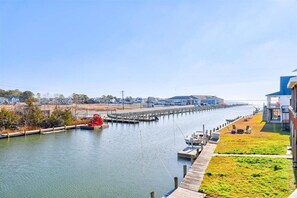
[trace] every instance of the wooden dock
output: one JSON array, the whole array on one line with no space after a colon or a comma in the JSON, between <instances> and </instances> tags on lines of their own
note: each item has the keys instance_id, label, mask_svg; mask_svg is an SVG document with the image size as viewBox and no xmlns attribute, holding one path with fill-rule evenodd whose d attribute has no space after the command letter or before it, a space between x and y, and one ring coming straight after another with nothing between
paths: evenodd
<instances>
[{"instance_id":1,"label":"wooden dock","mask_svg":"<svg viewBox=\"0 0 297 198\"><path fill-rule=\"evenodd\" d=\"M184 113L190 112L203 111L208 111L220 108L224 108L227 106L196 106L192 105L190 106L176 107L171 107L155 108L143 110L139 110L127 112L115 113L110 114L107 116L114 117L119 117L127 119L136 120L142 120L155 121L155 117L163 116L168 115ZM149 119L144 119L144 118L148 118Z\"/></svg>"},{"instance_id":2,"label":"wooden dock","mask_svg":"<svg viewBox=\"0 0 297 198\"><path fill-rule=\"evenodd\" d=\"M179 186L169 197L170 198L199 198L204 197L204 193L199 193L198 190L202 182L204 175L204 174L211 159L213 155L214 151L216 147L216 144L214 144L208 143L203 149L198 157L193 164L183 180Z\"/></svg>"},{"instance_id":3,"label":"wooden dock","mask_svg":"<svg viewBox=\"0 0 297 198\"><path fill-rule=\"evenodd\" d=\"M106 122L117 123L122 123L133 124L137 124L140 122L136 120L126 119L111 118L107 117L102 119Z\"/></svg>"},{"instance_id":4,"label":"wooden dock","mask_svg":"<svg viewBox=\"0 0 297 198\"><path fill-rule=\"evenodd\" d=\"M206 196L202 193L200 193L196 191L196 192L182 188L178 187L180 188L178 188L167 198L203 198Z\"/></svg>"},{"instance_id":5,"label":"wooden dock","mask_svg":"<svg viewBox=\"0 0 297 198\"><path fill-rule=\"evenodd\" d=\"M8 138L12 137L16 137L29 135L40 134L49 134L63 132L70 129L74 129L78 127L78 129L80 125L69 125L71 126L56 127L52 128L40 129L25 131L12 132L4 134L0 134L0 139Z\"/></svg>"},{"instance_id":6,"label":"wooden dock","mask_svg":"<svg viewBox=\"0 0 297 198\"><path fill-rule=\"evenodd\" d=\"M105 115L109 118L120 119L119 123L126 123L121 121L120 120L133 120L141 122L146 121L157 121L158 117L162 116L178 114L197 112L210 111L217 109L226 108L237 106L240 106L238 105L222 105L204 106L189 105L185 106L172 106L158 107L150 108L122 110L118 110L115 112L108 113ZM107 119L106 120L107 122L111 122Z\"/></svg>"},{"instance_id":7,"label":"wooden dock","mask_svg":"<svg viewBox=\"0 0 297 198\"><path fill-rule=\"evenodd\" d=\"M201 151L202 147L200 146L189 146L184 149L178 152L178 157L183 158L192 159L190 160L196 159Z\"/></svg>"}]
</instances>

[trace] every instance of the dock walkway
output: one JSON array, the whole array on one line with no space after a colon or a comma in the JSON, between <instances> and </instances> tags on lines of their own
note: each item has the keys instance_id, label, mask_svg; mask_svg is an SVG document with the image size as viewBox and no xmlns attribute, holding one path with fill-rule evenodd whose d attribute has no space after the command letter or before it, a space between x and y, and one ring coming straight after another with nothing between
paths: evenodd
<instances>
[{"instance_id":1,"label":"dock walkway","mask_svg":"<svg viewBox=\"0 0 297 198\"><path fill-rule=\"evenodd\" d=\"M139 120L143 120L143 118L153 118L161 116L176 114L194 112L199 111L197 112L204 111L209 111L221 108L225 108L230 106L219 105L213 106L204 106L186 105L188 106L183 106L163 107L148 108L129 110L117 110L117 111L107 115L109 117L119 117L132 120L134 119ZM155 119L150 120L155 122Z\"/></svg>"},{"instance_id":2,"label":"dock walkway","mask_svg":"<svg viewBox=\"0 0 297 198\"><path fill-rule=\"evenodd\" d=\"M68 125L70 126L57 127L42 129L33 130L25 131L21 131L11 132L3 134L0 134L0 139L8 138L12 137L16 137L29 135L40 134L44 135L48 134L64 132L67 130L72 129L78 128L82 125Z\"/></svg>"},{"instance_id":3,"label":"dock walkway","mask_svg":"<svg viewBox=\"0 0 297 198\"><path fill-rule=\"evenodd\" d=\"M204 193L199 193L198 190L202 182L204 175L204 174L213 155L215 149L217 145L215 144L208 143L204 148L198 157L193 164L185 177L178 188L178 189L173 192L169 197L172 198L188 198L186 197L197 198L204 197ZM189 196L186 194L189 193Z\"/></svg>"}]
</instances>

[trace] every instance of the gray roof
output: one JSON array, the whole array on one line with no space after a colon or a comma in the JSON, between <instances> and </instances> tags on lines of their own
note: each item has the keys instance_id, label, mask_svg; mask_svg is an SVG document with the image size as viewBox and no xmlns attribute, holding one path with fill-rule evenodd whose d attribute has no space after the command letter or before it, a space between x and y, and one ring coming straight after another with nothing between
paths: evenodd
<instances>
[{"instance_id":1,"label":"gray roof","mask_svg":"<svg viewBox=\"0 0 297 198\"><path fill-rule=\"evenodd\" d=\"M168 99L175 100L196 100L199 98L192 96L175 96Z\"/></svg>"}]
</instances>

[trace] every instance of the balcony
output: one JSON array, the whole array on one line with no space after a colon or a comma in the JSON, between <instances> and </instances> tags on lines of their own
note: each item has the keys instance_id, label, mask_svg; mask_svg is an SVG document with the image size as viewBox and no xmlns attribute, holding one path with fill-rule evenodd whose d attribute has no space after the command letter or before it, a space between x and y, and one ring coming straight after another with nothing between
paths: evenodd
<instances>
[{"instance_id":1,"label":"balcony","mask_svg":"<svg viewBox=\"0 0 297 198\"><path fill-rule=\"evenodd\" d=\"M268 102L267 107L270 108L280 108L280 103L279 102L271 103L273 102Z\"/></svg>"}]
</instances>

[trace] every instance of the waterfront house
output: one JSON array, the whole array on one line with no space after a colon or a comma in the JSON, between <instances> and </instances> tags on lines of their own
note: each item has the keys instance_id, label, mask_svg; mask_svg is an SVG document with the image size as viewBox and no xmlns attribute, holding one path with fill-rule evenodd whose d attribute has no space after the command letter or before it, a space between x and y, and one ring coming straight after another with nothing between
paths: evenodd
<instances>
[{"instance_id":1,"label":"waterfront house","mask_svg":"<svg viewBox=\"0 0 297 198\"><path fill-rule=\"evenodd\" d=\"M12 96L8 98L8 103L11 104L15 104L20 102L20 100L18 96Z\"/></svg>"},{"instance_id":2,"label":"waterfront house","mask_svg":"<svg viewBox=\"0 0 297 198\"><path fill-rule=\"evenodd\" d=\"M67 97L69 98L63 98L61 102L61 103L65 105L69 105L73 103L73 101L71 97Z\"/></svg>"},{"instance_id":3,"label":"waterfront house","mask_svg":"<svg viewBox=\"0 0 297 198\"><path fill-rule=\"evenodd\" d=\"M297 141L297 131L296 133L297 127L297 86L297 77L291 77L289 81L288 86L291 90L291 99L289 109L290 127L290 140L292 149L293 161L294 167L297 167L297 145L296 147Z\"/></svg>"},{"instance_id":4,"label":"waterfront house","mask_svg":"<svg viewBox=\"0 0 297 198\"><path fill-rule=\"evenodd\" d=\"M280 79L280 87L279 91L269 94L266 95L267 99L267 105L264 106L263 111L263 120L267 122L280 123L282 124L282 129L285 130L289 128L289 108L291 96L291 89L287 87L289 80L294 76L281 76Z\"/></svg>"},{"instance_id":5,"label":"waterfront house","mask_svg":"<svg viewBox=\"0 0 297 198\"><path fill-rule=\"evenodd\" d=\"M200 104L200 101L197 97L193 96L175 96L170 98L167 100L171 103L174 103L176 105L196 105Z\"/></svg>"},{"instance_id":6,"label":"waterfront house","mask_svg":"<svg viewBox=\"0 0 297 198\"><path fill-rule=\"evenodd\" d=\"M138 97L133 101L136 103L142 103L143 101L144 100L140 97Z\"/></svg>"},{"instance_id":7,"label":"waterfront house","mask_svg":"<svg viewBox=\"0 0 297 198\"><path fill-rule=\"evenodd\" d=\"M201 104L206 105L204 104L213 105L224 104L224 99L220 98L216 96L206 95L192 95L195 97L199 99Z\"/></svg>"},{"instance_id":8,"label":"waterfront house","mask_svg":"<svg viewBox=\"0 0 297 198\"><path fill-rule=\"evenodd\" d=\"M0 97L0 104L8 104L8 98L2 97Z\"/></svg>"},{"instance_id":9,"label":"waterfront house","mask_svg":"<svg viewBox=\"0 0 297 198\"><path fill-rule=\"evenodd\" d=\"M50 99L48 98L41 98L40 97L39 102L41 105L49 104L50 103Z\"/></svg>"},{"instance_id":10,"label":"waterfront house","mask_svg":"<svg viewBox=\"0 0 297 198\"><path fill-rule=\"evenodd\" d=\"M169 102L167 100L163 99L159 99L156 104L157 105L165 105Z\"/></svg>"}]
</instances>

